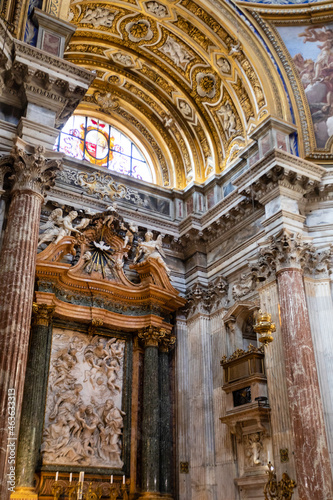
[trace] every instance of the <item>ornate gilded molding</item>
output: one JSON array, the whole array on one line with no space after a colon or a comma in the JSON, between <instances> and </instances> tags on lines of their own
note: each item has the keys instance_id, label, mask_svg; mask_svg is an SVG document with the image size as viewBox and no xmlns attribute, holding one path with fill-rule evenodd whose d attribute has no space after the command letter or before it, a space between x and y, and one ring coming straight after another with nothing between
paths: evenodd
<instances>
[{"instance_id":1,"label":"ornate gilded molding","mask_svg":"<svg viewBox=\"0 0 333 500\"><path fill-rule=\"evenodd\" d=\"M159 345L164 339L167 333L165 329L152 326L149 326L145 328L138 332L138 336L141 340L145 347L158 347Z\"/></svg>"},{"instance_id":2,"label":"ornate gilded molding","mask_svg":"<svg viewBox=\"0 0 333 500\"><path fill-rule=\"evenodd\" d=\"M33 304L32 313L32 323L33 325L42 326L48 326L50 323L54 314L55 310L55 306L53 305L48 305L44 303L40 303L40 304L34 302Z\"/></svg>"}]
</instances>

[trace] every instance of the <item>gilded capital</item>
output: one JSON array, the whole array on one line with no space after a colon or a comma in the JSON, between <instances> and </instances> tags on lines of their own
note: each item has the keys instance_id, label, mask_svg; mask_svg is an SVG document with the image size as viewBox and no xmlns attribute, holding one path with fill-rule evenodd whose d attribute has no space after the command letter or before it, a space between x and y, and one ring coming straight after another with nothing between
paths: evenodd
<instances>
[{"instance_id":1,"label":"gilded capital","mask_svg":"<svg viewBox=\"0 0 333 500\"><path fill-rule=\"evenodd\" d=\"M165 336L166 335L166 331L162 328L160 328L152 326L149 326L138 332L138 336L142 341L143 342L145 347L158 347L159 344Z\"/></svg>"},{"instance_id":2,"label":"gilded capital","mask_svg":"<svg viewBox=\"0 0 333 500\"><path fill-rule=\"evenodd\" d=\"M52 186L54 185L57 172L61 170L61 160L55 159L47 159L45 156L45 148L41 146L30 146L30 153L17 145L15 145L11 153L12 165L12 174L10 178L13 182L12 192L28 190L41 195Z\"/></svg>"},{"instance_id":3,"label":"gilded capital","mask_svg":"<svg viewBox=\"0 0 333 500\"><path fill-rule=\"evenodd\" d=\"M164 352L168 352L174 348L176 341L176 336L171 333L166 333L164 337L161 339L159 349L160 347L160 351Z\"/></svg>"},{"instance_id":4,"label":"gilded capital","mask_svg":"<svg viewBox=\"0 0 333 500\"><path fill-rule=\"evenodd\" d=\"M32 313L33 319L33 323L34 325L43 326L48 326L53 316L55 310L55 306L54 305L50 306L44 303L42 304L33 303L33 309Z\"/></svg>"}]
</instances>

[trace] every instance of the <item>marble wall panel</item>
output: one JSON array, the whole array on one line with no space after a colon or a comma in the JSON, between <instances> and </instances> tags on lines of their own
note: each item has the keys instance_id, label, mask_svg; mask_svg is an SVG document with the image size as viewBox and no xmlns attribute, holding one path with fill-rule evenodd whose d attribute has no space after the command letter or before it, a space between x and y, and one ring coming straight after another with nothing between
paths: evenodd
<instances>
[{"instance_id":1,"label":"marble wall panel","mask_svg":"<svg viewBox=\"0 0 333 500\"><path fill-rule=\"evenodd\" d=\"M76 466L122 468L123 464L121 457L123 418L125 414L122 410L123 366L125 341L115 338L96 336L92 337L70 330L53 328L52 345L42 449L43 463Z\"/></svg>"},{"instance_id":2,"label":"marble wall panel","mask_svg":"<svg viewBox=\"0 0 333 500\"><path fill-rule=\"evenodd\" d=\"M305 288L314 348L320 389L322 398L326 431L332 469L333 471L333 304L329 279L325 280L315 280L305 279Z\"/></svg>"}]
</instances>

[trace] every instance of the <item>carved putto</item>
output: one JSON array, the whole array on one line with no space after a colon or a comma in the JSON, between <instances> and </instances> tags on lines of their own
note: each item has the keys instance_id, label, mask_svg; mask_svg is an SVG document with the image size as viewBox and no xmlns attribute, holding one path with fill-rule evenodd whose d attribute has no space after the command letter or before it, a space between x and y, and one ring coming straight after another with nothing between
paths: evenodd
<instances>
[{"instance_id":1,"label":"carved putto","mask_svg":"<svg viewBox=\"0 0 333 500\"><path fill-rule=\"evenodd\" d=\"M190 61L194 59L194 56L190 54L185 47L185 46L176 41L173 37L168 36L165 43L159 50L170 58L174 64L184 70L185 70Z\"/></svg>"},{"instance_id":2,"label":"carved putto","mask_svg":"<svg viewBox=\"0 0 333 500\"><path fill-rule=\"evenodd\" d=\"M150 1L145 4L145 5L148 12L156 16L156 17L163 18L168 15L168 11L167 7L162 4L161 4L156 1Z\"/></svg>"},{"instance_id":3,"label":"carved putto","mask_svg":"<svg viewBox=\"0 0 333 500\"><path fill-rule=\"evenodd\" d=\"M236 116L231 106L229 101L227 101L224 105L223 104L217 112L217 115L221 117L222 125L223 129L226 134L228 140L234 133L237 133Z\"/></svg>"},{"instance_id":4,"label":"carved putto","mask_svg":"<svg viewBox=\"0 0 333 500\"><path fill-rule=\"evenodd\" d=\"M116 338L91 337L66 330L55 330L52 350L42 450L44 463L56 464L100 466L121 468L123 464L121 457L121 441L124 413L121 409L122 399L123 362L125 342Z\"/></svg>"},{"instance_id":5,"label":"carved putto","mask_svg":"<svg viewBox=\"0 0 333 500\"><path fill-rule=\"evenodd\" d=\"M109 28L112 27L113 22L115 17L119 11L112 11L106 8L97 7L94 9L88 8L85 13L84 17L81 19L80 23L91 24L96 28L100 26L104 26Z\"/></svg>"}]
</instances>

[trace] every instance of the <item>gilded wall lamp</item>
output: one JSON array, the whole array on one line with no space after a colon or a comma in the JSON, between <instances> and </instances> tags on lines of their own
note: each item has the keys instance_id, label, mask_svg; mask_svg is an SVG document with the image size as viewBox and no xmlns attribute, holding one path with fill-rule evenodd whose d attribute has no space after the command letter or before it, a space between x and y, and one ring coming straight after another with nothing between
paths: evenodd
<instances>
[{"instance_id":1,"label":"gilded wall lamp","mask_svg":"<svg viewBox=\"0 0 333 500\"><path fill-rule=\"evenodd\" d=\"M274 338L272 334L276 331L276 327L274 323L271 322L271 314L262 312L263 311L259 310L253 330L260 335L258 340L266 346L273 341Z\"/></svg>"}]
</instances>

